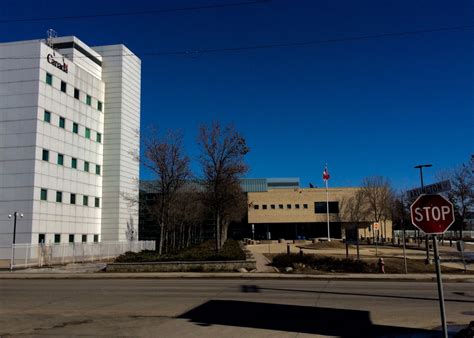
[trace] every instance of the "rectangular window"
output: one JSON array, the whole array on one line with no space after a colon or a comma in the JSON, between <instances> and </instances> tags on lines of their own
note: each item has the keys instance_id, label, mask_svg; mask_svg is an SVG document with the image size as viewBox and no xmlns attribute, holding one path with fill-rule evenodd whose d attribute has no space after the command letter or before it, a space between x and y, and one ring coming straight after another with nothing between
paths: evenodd
<instances>
[{"instance_id":1,"label":"rectangular window","mask_svg":"<svg viewBox=\"0 0 474 338\"><path fill-rule=\"evenodd\" d=\"M97 109L100 111L102 111L103 107L103 105L101 101L98 101L97 104Z\"/></svg>"},{"instance_id":2,"label":"rectangular window","mask_svg":"<svg viewBox=\"0 0 474 338\"><path fill-rule=\"evenodd\" d=\"M61 82L61 91L65 93L66 93L66 89L67 87L66 82L62 81Z\"/></svg>"},{"instance_id":3,"label":"rectangular window","mask_svg":"<svg viewBox=\"0 0 474 338\"><path fill-rule=\"evenodd\" d=\"M102 174L101 173L101 166L100 165L96 165L96 168L95 173L98 175Z\"/></svg>"},{"instance_id":4,"label":"rectangular window","mask_svg":"<svg viewBox=\"0 0 474 338\"><path fill-rule=\"evenodd\" d=\"M54 237L54 243L60 243L60 241L61 235L59 234L55 234Z\"/></svg>"},{"instance_id":5,"label":"rectangular window","mask_svg":"<svg viewBox=\"0 0 474 338\"><path fill-rule=\"evenodd\" d=\"M267 205L262 205L262 209L266 210L267 209Z\"/></svg>"},{"instance_id":6,"label":"rectangular window","mask_svg":"<svg viewBox=\"0 0 474 338\"><path fill-rule=\"evenodd\" d=\"M41 200L45 200L46 202L47 198L47 189L41 189L41 193L40 196Z\"/></svg>"},{"instance_id":7,"label":"rectangular window","mask_svg":"<svg viewBox=\"0 0 474 338\"><path fill-rule=\"evenodd\" d=\"M86 104L90 106L91 104L92 99L90 95L87 95L86 98Z\"/></svg>"},{"instance_id":8,"label":"rectangular window","mask_svg":"<svg viewBox=\"0 0 474 338\"><path fill-rule=\"evenodd\" d=\"M87 242L87 235L83 234L82 237L82 242L85 243Z\"/></svg>"},{"instance_id":9,"label":"rectangular window","mask_svg":"<svg viewBox=\"0 0 474 338\"><path fill-rule=\"evenodd\" d=\"M279 209L283 209L284 208L283 204L279 204Z\"/></svg>"},{"instance_id":10,"label":"rectangular window","mask_svg":"<svg viewBox=\"0 0 474 338\"><path fill-rule=\"evenodd\" d=\"M88 206L88 196L83 196L83 204L84 206Z\"/></svg>"},{"instance_id":11,"label":"rectangular window","mask_svg":"<svg viewBox=\"0 0 474 338\"><path fill-rule=\"evenodd\" d=\"M44 113L44 121L50 123L51 121L51 114L50 112L45 110Z\"/></svg>"},{"instance_id":12,"label":"rectangular window","mask_svg":"<svg viewBox=\"0 0 474 338\"><path fill-rule=\"evenodd\" d=\"M94 234L94 242L96 242L97 244L99 237L99 235L98 234Z\"/></svg>"},{"instance_id":13,"label":"rectangular window","mask_svg":"<svg viewBox=\"0 0 474 338\"><path fill-rule=\"evenodd\" d=\"M271 206L271 209L275 209L275 205L273 203Z\"/></svg>"},{"instance_id":14,"label":"rectangular window","mask_svg":"<svg viewBox=\"0 0 474 338\"><path fill-rule=\"evenodd\" d=\"M76 99L80 99L80 93L79 89L75 88L74 91L74 98Z\"/></svg>"},{"instance_id":15,"label":"rectangular window","mask_svg":"<svg viewBox=\"0 0 474 338\"><path fill-rule=\"evenodd\" d=\"M254 205L254 209L257 210L259 209L259 205Z\"/></svg>"},{"instance_id":16,"label":"rectangular window","mask_svg":"<svg viewBox=\"0 0 474 338\"><path fill-rule=\"evenodd\" d=\"M303 204L303 208L306 209L308 209L308 204Z\"/></svg>"},{"instance_id":17,"label":"rectangular window","mask_svg":"<svg viewBox=\"0 0 474 338\"><path fill-rule=\"evenodd\" d=\"M95 198L95 207L98 207L96 208L100 207L100 198L96 197Z\"/></svg>"},{"instance_id":18,"label":"rectangular window","mask_svg":"<svg viewBox=\"0 0 474 338\"><path fill-rule=\"evenodd\" d=\"M74 243L74 234L69 234L69 243Z\"/></svg>"},{"instance_id":19,"label":"rectangular window","mask_svg":"<svg viewBox=\"0 0 474 338\"><path fill-rule=\"evenodd\" d=\"M85 161L84 162L84 171L89 172L89 162Z\"/></svg>"},{"instance_id":20,"label":"rectangular window","mask_svg":"<svg viewBox=\"0 0 474 338\"><path fill-rule=\"evenodd\" d=\"M292 205L291 204L287 204L287 209L291 209L292 207Z\"/></svg>"},{"instance_id":21,"label":"rectangular window","mask_svg":"<svg viewBox=\"0 0 474 338\"><path fill-rule=\"evenodd\" d=\"M101 135L102 137L101 133L97 133L96 136L96 141L99 143L101 143Z\"/></svg>"},{"instance_id":22,"label":"rectangular window","mask_svg":"<svg viewBox=\"0 0 474 338\"><path fill-rule=\"evenodd\" d=\"M62 203L62 192L58 191L56 193L56 202L61 203Z\"/></svg>"},{"instance_id":23,"label":"rectangular window","mask_svg":"<svg viewBox=\"0 0 474 338\"><path fill-rule=\"evenodd\" d=\"M71 168L76 169L77 169L77 159L75 158L71 158Z\"/></svg>"},{"instance_id":24,"label":"rectangular window","mask_svg":"<svg viewBox=\"0 0 474 338\"><path fill-rule=\"evenodd\" d=\"M300 205L299 204L295 204L295 209L300 209Z\"/></svg>"},{"instance_id":25,"label":"rectangular window","mask_svg":"<svg viewBox=\"0 0 474 338\"><path fill-rule=\"evenodd\" d=\"M47 150L43 149L42 152L42 160L45 161L49 161L49 150Z\"/></svg>"},{"instance_id":26,"label":"rectangular window","mask_svg":"<svg viewBox=\"0 0 474 338\"><path fill-rule=\"evenodd\" d=\"M327 206L326 202L315 202L315 213L327 213ZM338 213L339 211L339 206L337 201L335 202L329 202L329 213Z\"/></svg>"},{"instance_id":27,"label":"rectangular window","mask_svg":"<svg viewBox=\"0 0 474 338\"><path fill-rule=\"evenodd\" d=\"M52 74L48 73L46 73L46 82L48 85L52 85L53 81L53 77Z\"/></svg>"},{"instance_id":28,"label":"rectangular window","mask_svg":"<svg viewBox=\"0 0 474 338\"><path fill-rule=\"evenodd\" d=\"M65 127L65 118L61 117L59 117L59 127L64 129Z\"/></svg>"},{"instance_id":29,"label":"rectangular window","mask_svg":"<svg viewBox=\"0 0 474 338\"><path fill-rule=\"evenodd\" d=\"M91 130L89 128L85 128L85 137L89 139L90 139Z\"/></svg>"},{"instance_id":30,"label":"rectangular window","mask_svg":"<svg viewBox=\"0 0 474 338\"><path fill-rule=\"evenodd\" d=\"M78 124L74 122L73 125L73 133L78 134L79 130L79 126Z\"/></svg>"},{"instance_id":31,"label":"rectangular window","mask_svg":"<svg viewBox=\"0 0 474 338\"><path fill-rule=\"evenodd\" d=\"M70 195L70 204L76 204L76 194L72 193Z\"/></svg>"},{"instance_id":32,"label":"rectangular window","mask_svg":"<svg viewBox=\"0 0 474 338\"><path fill-rule=\"evenodd\" d=\"M57 163L59 165L63 165L64 163L64 156L63 154L59 154L58 152Z\"/></svg>"},{"instance_id":33,"label":"rectangular window","mask_svg":"<svg viewBox=\"0 0 474 338\"><path fill-rule=\"evenodd\" d=\"M40 233L38 239L38 243L45 243L45 234Z\"/></svg>"}]
</instances>

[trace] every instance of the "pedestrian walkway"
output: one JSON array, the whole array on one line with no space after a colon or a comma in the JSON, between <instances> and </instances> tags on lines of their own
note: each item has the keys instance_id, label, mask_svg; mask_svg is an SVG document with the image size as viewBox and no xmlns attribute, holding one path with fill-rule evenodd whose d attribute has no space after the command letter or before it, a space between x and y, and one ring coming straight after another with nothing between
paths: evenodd
<instances>
[{"instance_id":1,"label":"pedestrian walkway","mask_svg":"<svg viewBox=\"0 0 474 338\"><path fill-rule=\"evenodd\" d=\"M278 271L275 267L268 265L270 264L270 260L262 254L260 253L256 253L252 252L256 261L256 267L257 271L255 272L278 272Z\"/></svg>"}]
</instances>

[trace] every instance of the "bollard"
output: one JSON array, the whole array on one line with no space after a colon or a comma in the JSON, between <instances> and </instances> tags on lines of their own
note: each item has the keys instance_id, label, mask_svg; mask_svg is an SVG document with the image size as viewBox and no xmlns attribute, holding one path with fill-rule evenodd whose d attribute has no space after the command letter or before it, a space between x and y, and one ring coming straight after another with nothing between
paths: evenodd
<instances>
[{"instance_id":1,"label":"bollard","mask_svg":"<svg viewBox=\"0 0 474 338\"><path fill-rule=\"evenodd\" d=\"M291 244L287 243L287 255L291 254L290 253L290 245Z\"/></svg>"},{"instance_id":2,"label":"bollard","mask_svg":"<svg viewBox=\"0 0 474 338\"><path fill-rule=\"evenodd\" d=\"M385 273L385 269L384 268L385 264L383 258L380 258L377 264L379 267L379 272L384 273Z\"/></svg>"}]
</instances>

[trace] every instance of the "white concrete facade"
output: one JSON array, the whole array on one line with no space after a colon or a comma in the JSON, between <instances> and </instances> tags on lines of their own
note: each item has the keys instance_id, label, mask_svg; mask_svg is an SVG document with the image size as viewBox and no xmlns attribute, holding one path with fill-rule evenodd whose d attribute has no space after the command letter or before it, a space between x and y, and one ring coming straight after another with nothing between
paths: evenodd
<instances>
[{"instance_id":1,"label":"white concrete facade","mask_svg":"<svg viewBox=\"0 0 474 338\"><path fill-rule=\"evenodd\" d=\"M137 224L138 213L123 199L124 194L138 199L138 188L139 165L130 153L139 149L141 64L139 59L123 45L106 46L90 48L75 37L61 37L53 40L53 49L41 40L24 41L0 44L0 245L12 244L13 230L13 221L7 217L16 211L25 215L17 220L16 243L61 242L59 243L124 240L128 223Z\"/></svg>"}]
</instances>

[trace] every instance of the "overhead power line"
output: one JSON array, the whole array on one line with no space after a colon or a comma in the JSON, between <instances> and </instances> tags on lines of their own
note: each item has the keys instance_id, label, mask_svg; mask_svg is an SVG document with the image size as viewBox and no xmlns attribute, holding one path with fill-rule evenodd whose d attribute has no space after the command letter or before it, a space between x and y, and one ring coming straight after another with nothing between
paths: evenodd
<instances>
[{"instance_id":1,"label":"overhead power line","mask_svg":"<svg viewBox=\"0 0 474 338\"><path fill-rule=\"evenodd\" d=\"M330 43L338 43L376 39L410 36L414 35L447 31L456 31L474 28L474 24L466 25L449 27L407 31L390 33L384 33L346 37L314 40L298 42L277 43L243 46L220 48L194 49L175 51L169 51L145 52L139 54L142 56L156 56L183 55L196 56L203 54L233 52L279 48L309 46ZM38 56L19 56L17 57L0 57L0 60L9 60L13 59L17 60L26 59L38 59ZM117 54L115 55L106 55L109 56L134 56L137 54Z\"/></svg>"},{"instance_id":2,"label":"overhead power line","mask_svg":"<svg viewBox=\"0 0 474 338\"><path fill-rule=\"evenodd\" d=\"M226 8L260 4L270 2L273 0L256 0L254 1L236 2L232 3L207 5L197 6L183 7L164 9L147 10L139 11L134 11L111 13L84 15L59 16L53 17L44 17L28 18L10 19L0 20L0 23L30 22L39 21L56 21L60 20L83 19L124 16L143 15L154 15L166 13L201 10L212 9Z\"/></svg>"}]
</instances>

